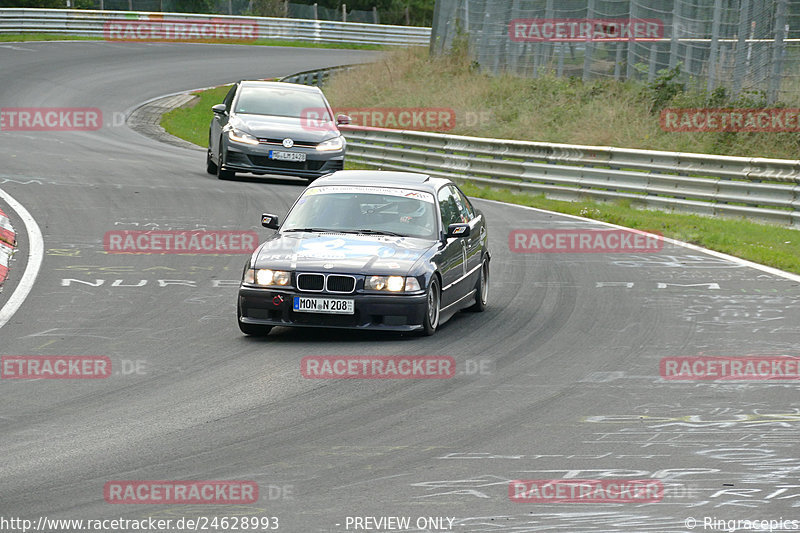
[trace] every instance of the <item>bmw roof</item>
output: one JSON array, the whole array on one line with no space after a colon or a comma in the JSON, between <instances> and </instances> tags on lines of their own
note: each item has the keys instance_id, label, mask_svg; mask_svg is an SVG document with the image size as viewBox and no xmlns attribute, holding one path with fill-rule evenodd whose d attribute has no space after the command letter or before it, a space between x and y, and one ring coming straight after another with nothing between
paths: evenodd
<instances>
[{"instance_id":1,"label":"bmw roof","mask_svg":"<svg viewBox=\"0 0 800 533\"><path fill-rule=\"evenodd\" d=\"M331 185L348 185L408 188L434 192L444 185L452 182L448 179L432 177L426 174L409 172L369 170L342 170L322 177L315 180L309 187Z\"/></svg>"},{"instance_id":2,"label":"bmw roof","mask_svg":"<svg viewBox=\"0 0 800 533\"><path fill-rule=\"evenodd\" d=\"M241 87L252 87L273 88L286 90L288 89L306 92L322 92L318 87L279 81L253 80L240 80L239 83Z\"/></svg>"}]
</instances>

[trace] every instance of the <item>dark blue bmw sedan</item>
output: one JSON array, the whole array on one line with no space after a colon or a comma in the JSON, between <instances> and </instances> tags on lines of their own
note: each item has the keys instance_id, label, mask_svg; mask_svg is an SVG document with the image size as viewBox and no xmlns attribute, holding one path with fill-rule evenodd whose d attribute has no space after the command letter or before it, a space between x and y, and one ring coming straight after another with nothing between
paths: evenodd
<instances>
[{"instance_id":1,"label":"dark blue bmw sedan","mask_svg":"<svg viewBox=\"0 0 800 533\"><path fill-rule=\"evenodd\" d=\"M248 335L267 335L273 326L291 326L370 329L433 334L439 325L464 308L482 312L487 305L490 257L485 219L458 187L449 180L416 173L377 171L340 171L320 178L306 188L294 204L282 224L274 214L262 214L262 226L278 231L258 247L245 267L238 297L238 322L241 330Z\"/></svg>"}]
</instances>

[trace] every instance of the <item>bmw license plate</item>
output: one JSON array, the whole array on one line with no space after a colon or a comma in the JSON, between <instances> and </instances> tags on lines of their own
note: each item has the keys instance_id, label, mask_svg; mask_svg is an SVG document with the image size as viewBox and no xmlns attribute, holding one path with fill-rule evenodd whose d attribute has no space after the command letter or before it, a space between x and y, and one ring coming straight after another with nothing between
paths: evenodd
<instances>
[{"instance_id":1,"label":"bmw license plate","mask_svg":"<svg viewBox=\"0 0 800 533\"><path fill-rule=\"evenodd\" d=\"M269 158L275 160L287 161L302 162L306 162L306 154L302 152L291 152L277 151L269 150Z\"/></svg>"},{"instance_id":2,"label":"bmw license plate","mask_svg":"<svg viewBox=\"0 0 800 533\"><path fill-rule=\"evenodd\" d=\"M348 299L313 298L296 296L293 300L293 311L298 312L341 314L354 314L354 300Z\"/></svg>"}]
</instances>

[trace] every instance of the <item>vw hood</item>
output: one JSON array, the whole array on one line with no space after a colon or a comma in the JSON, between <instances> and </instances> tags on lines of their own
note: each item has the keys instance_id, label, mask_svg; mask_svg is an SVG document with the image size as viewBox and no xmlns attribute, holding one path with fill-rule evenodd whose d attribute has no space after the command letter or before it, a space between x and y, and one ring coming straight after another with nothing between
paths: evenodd
<instances>
[{"instance_id":1,"label":"vw hood","mask_svg":"<svg viewBox=\"0 0 800 533\"><path fill-rule=\"evenodd\" d=\"M306 118L298 118L260 115L244 114L237 114L230 119L230 125L237 129L240 129L259 138L266 138L283 139L288 137L295 141L318 143L339 136L340 132L333 122L323 122L315 123Z\"/></svg>"}]
</instances>

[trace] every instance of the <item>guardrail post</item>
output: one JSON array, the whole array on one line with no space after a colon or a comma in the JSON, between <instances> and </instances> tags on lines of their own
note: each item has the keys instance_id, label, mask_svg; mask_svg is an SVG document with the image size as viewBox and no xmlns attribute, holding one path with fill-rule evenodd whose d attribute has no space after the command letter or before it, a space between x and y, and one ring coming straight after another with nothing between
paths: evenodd
<instances>
[{"instance_id":1,"label":"guardrail post","mask_svg":"<svg viewBox=\"0 0 800 533\"><path fill-rule=\"evenodd\" d=\"M443 30L439 26L441 15L440 16L441 7L443 2L441 0L435 2L434 7L430 41L429 46L429 54L432 56L442 49L445 40L443 34L442 36ZM441 43L441 47L437 45L437 41Z\"/></svg>"},{"instance_id":2,"label":"guardrail post","mask_svg":"<svg viewBox=\"0 0 800 533\"><path fill-rule=\"evenodd\" d=\"M542 66L546 64L549 53L552 51L553 45L552 41L547 43L536 43L535 48L536 52L534 57L535 61L534 70L538 73ZM545 6L545 19L550 20L554 19L554 13L553 0L547 0Z\"/></svg>"},{"instance_id":3,"label":"guardrail post","mask_svg":"<svg viewBox=\"0 0 800 533\"><path fill-rule=\"evenodd\" d=\"M669 69L674 69L677 63L680 27L680 12L681 0L674 0L670 39ZM750 0L742 0L746 2Z\"/></svg>"},{"instance_id":4,"label":"guardrail post","mask_svg":"<svg viewBox=\"0 0 800 533\"><path fill-rule=\"evenodd\" d=\"M652 83L656 74L658 43L656 42L651 43L650 52L649 66L648 73L648 83Z\"/></svg>"},{"instance_id":5,"label":"guardrail post","mask_svg":"<svg viewBox=\"0 0 800 533\"><path fill-rule=\"evenodd\" d=\"M732 94L734 98L738 97L740 93L743 80L746 74L746 41L750 15L750 0L741 0L739 15L739 20L737 40L735 56L733 85L732 90Z\"/></svg>"},{"instance_id":6,"label":"guardrail post","mask_svg":"<svg viewBox=\"0 0 800 533\"><path fill-rule=\"evenodd\" d=\"M486 8L486 0L481 0L483 3L483 9L478 9L478 13L484 14L480 18L480 28L478 32L480 35L480 43L476 52L477 59L482 68L486 69L488 64L488 59L497 59L497 54L491 54L489 45L490 41L491 23L490 12L484 8ZM492 74L497 74L497 70L492 70Z\"/></svg>"},{"instance_id":7,"label":"guardrail post","mask_svg":"<svg viewBox=\"0 0 800 533\"><path fill-rule=\"evenodd\" d=\"M589 82L591 75L591 65L593 56L594 46L593 38L594 32L594 28L592 28L585 44L583 74L583 82ZM588 0L587 10L587 14L586 18L590 20L592 19L595 13L595 0Z\"/></svg>"},{"instance_id":8,"label":"guardrail post","mask_svg":"<svg viewBox=\"0 0 800 533\"><path fill-rule=\"evenodd\" d=\"M347 22L347 8L346 4L343 3L342 6L342 22Z\"/></svg>"},{"instance_id":9,"label":"guardrail post","mask_svg":"<svg viewBox=\"0 0 800 533\"><path fill-rule=\"evenodd\" d=\"M715 0L713 16L711 41L708 62L708 71L707 92L709 96L714 89L716 84L716 67L719 44L719 37L721 18L722 4L722 0Z\"/></svg>"},{"instance_id":10,"label":"guardrail post","mask_svg":"<svg viewBox=\"0 0 800 533\"><path fill-rule=\"evenodd\" d=\"M319 20L318 11L318 4L314 2L313 6L314 20Z\"/></svg>"},{"instance_id":11,"label":"guardrail post","mask_svg":"<svg viewBox=\"0 0 800 533\"><path fill-rule=\"evenodd\" d=\"M635 50L636 43L633 38L629 38L627 42L626 74L626 79L630 80L634 78ZM631 23L633 19L637 18L637 13L636 8L638 4L637 2L630 2L629 20Z\"/></svg>"},{"instance_id":12,"label":"guardrail post","mask_svg":"<svg viewBox=\"0 0 800 533\"><path fill-rule=\"evenodd\" d=\"M787 0L777 0L777 8L775 20L775 36L773 44L772 67L772 72L769 79L768 100L770 104L774 103L777 99L779 94L783 61L785 50L784 36L787 27L786 22L786 18Z\"/></svg>"}]
</instances>

